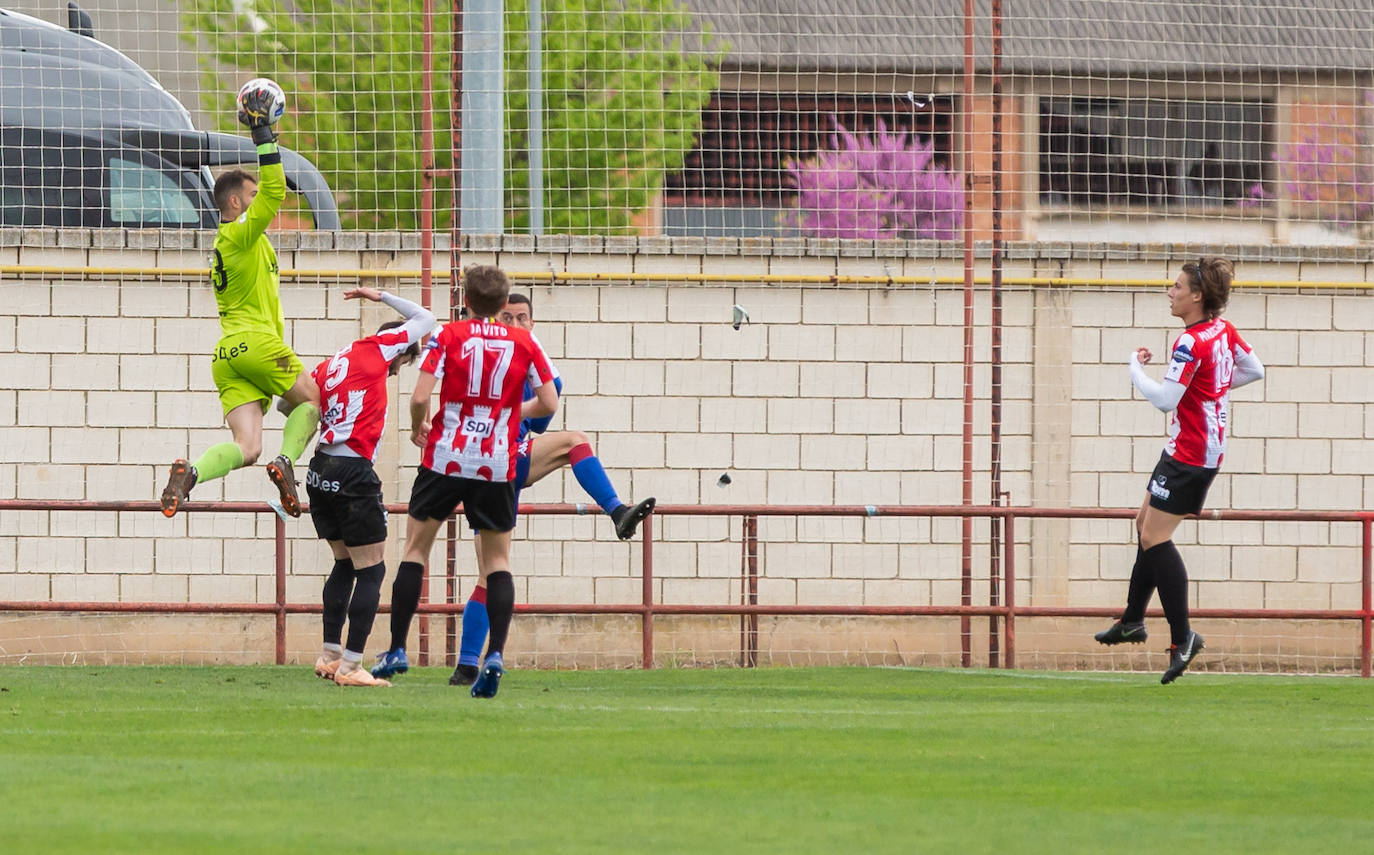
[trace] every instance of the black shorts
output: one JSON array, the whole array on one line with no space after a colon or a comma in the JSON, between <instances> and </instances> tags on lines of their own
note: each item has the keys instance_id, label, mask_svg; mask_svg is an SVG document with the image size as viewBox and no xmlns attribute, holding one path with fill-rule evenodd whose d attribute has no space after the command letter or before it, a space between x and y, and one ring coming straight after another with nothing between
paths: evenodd
<instances>
[{"instance_id":1,"label":"black shorts","mask_svg":"<svg viewBox=\"0 0 1374 855\"><path fill-rule=\"evenodd\" d=\"M346 546L357 547L385 541L387 534L387 514L383 501L381 483L370 461L360 458L316 453L310 462L305 478L311 516L319 537L331 541L342 540Z\"/></svg>"},{"instance_id":2,"label":"black shorts","mask_svg":"<svg viewBox=\"0 0 1374 855\"><path fill-rule=\"evenodd\" d=\"M1218 470L1180 463L1166 453L1163 453L1153 472L1147 485L1150 506L1165 512L1178 515L1198 514L1202 511L1205 498Z\"/></svg>"},{"instance_id":3,"label":"black shorts","mask_svg":"<svg viewBox=\"0 0 1374 855\"><path fill-rule=\"evenodd\" d=\"M446 520L461 502L469 525L473 530L512 531L515 525L515 486L510 482L495 482L443 475L420 465L412 490L408 511L410 517L420 520L432 519Z\"/></svg>"}]
</instances>

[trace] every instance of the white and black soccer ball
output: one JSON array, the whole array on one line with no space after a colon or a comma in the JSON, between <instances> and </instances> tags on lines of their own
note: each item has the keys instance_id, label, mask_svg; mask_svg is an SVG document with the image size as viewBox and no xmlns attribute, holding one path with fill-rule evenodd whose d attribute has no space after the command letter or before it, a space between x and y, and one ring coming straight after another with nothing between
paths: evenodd
<instances>
[{"instance_id":1,"label":"white and black soccer ball","mask_svg":"<svg viewBox=\"0 0 1374 855\"><path fill-rule=\"evenodd\" d=\"M286 106L286 98L283 90L277 83L268 78L254 78L243 85L237 93L236 100L239 122L250 127L264 125L274 125L283 117Z\"/></svg>"}]
</instances>

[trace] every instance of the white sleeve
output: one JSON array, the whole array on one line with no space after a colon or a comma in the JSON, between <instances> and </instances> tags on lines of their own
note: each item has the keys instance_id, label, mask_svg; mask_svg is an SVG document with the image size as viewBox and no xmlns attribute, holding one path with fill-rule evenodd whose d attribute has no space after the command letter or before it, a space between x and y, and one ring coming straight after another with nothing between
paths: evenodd
<instances>
[{"instance_id":1,"label":"white sleeve","mask_svg":"<svg viewBox=\"0 0 1374 855\"><path fill-rule=\"evenodd\" d=\"M418 342L428 333L434 329L436 322L435 316L428 310L413 302L386 292L381 292L382 301L403 316L406 320L400 331L406 332L406 341L413 343Z\"/></svg>"},{"instance_id":2,"label":"white sleeve","mask_svg":"<svg viewBox=\"0 0 1374 855\"><path fill-rule=\"evenodd\" d=\"M1253 351L1243 351L1236 357L1234 370L1232 375L1231 388L1235 389L1261 379L1265 376L1265 369L1260 360L1254 355Z\"/></svg>"},{"instance_id":3,"label":"white sleeve","mask_svg":"<svg viewBox=\"0 0 1374 855\"><path fill-rule=\"evenodd\" d=\"M1168 379L1162 383L1157 382L1147 376L1138 360L1136 352L1132 351L1129 364L1132 383L1150 403L1163 412L1171 412L1176 408L1186 389L1184 385Z\"/></svg>"}]
</instances>

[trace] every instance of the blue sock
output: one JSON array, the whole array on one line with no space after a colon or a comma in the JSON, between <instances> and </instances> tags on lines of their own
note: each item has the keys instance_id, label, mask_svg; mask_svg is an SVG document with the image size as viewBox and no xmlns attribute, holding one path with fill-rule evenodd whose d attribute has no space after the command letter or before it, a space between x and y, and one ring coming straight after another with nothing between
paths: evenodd
<instances>
[{"instance_id":1,"label":"blue sock","mask_svg":"<svg viewBox=\"0 0 1374 855\"><path fill-rule=\"evenodd\" d=\"M599 460L593 453L589 444L583 442L568 452L572 470L576 479L585 492L600 506L605 513L610 514L622 504L603 467Z\"/></svg>"},{"instance_id":2,"label":"blue sock","mask_svg":"<svg viewBox=\"0 0 1374 855\"><path fill-rule=\"evenodd\" d=\"M486 589L480 585L475 587L463 611L463 626L458 664L475 666L479 665L481 652L485 644L489 629L489 621L486 603Z\"/></svg>"}]
</instances>

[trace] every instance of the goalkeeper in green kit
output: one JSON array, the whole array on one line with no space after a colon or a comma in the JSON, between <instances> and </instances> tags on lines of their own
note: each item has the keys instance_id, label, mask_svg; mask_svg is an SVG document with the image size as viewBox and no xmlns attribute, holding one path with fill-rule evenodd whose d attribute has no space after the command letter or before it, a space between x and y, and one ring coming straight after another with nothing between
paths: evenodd
<instances>
[{"instance_id":1,"label":"goalkeeper in green kit","mask_svg":"<svg viewBox=\"0 0 1374 855\"><path fill-rule=\"evenodd\" d=\"M192 462L176 459L161 497L162 514L170 518L184 505L192 488L199 483L223 477L233 470L254 464L261 454L263 418L273 397L282 398L281 410L287 413L280 454L267 465L267 474L279 489L281 509L292 516L300 516L301 510L293 467L318 427L320 392L284 339L284 319L280 303L278 259L265 233L286 195L286 180L273 126L284 112L285 98L280 88L270 80L256 78L241 89L238 96L238 120L249 127L259 156L260 182L241 169L230 170L217 178L212 195L222 217L211 256L211 280L219 312L222 335L211 354L212 373L233 441L213 445Z\"/></svg>"}]
</instances>

